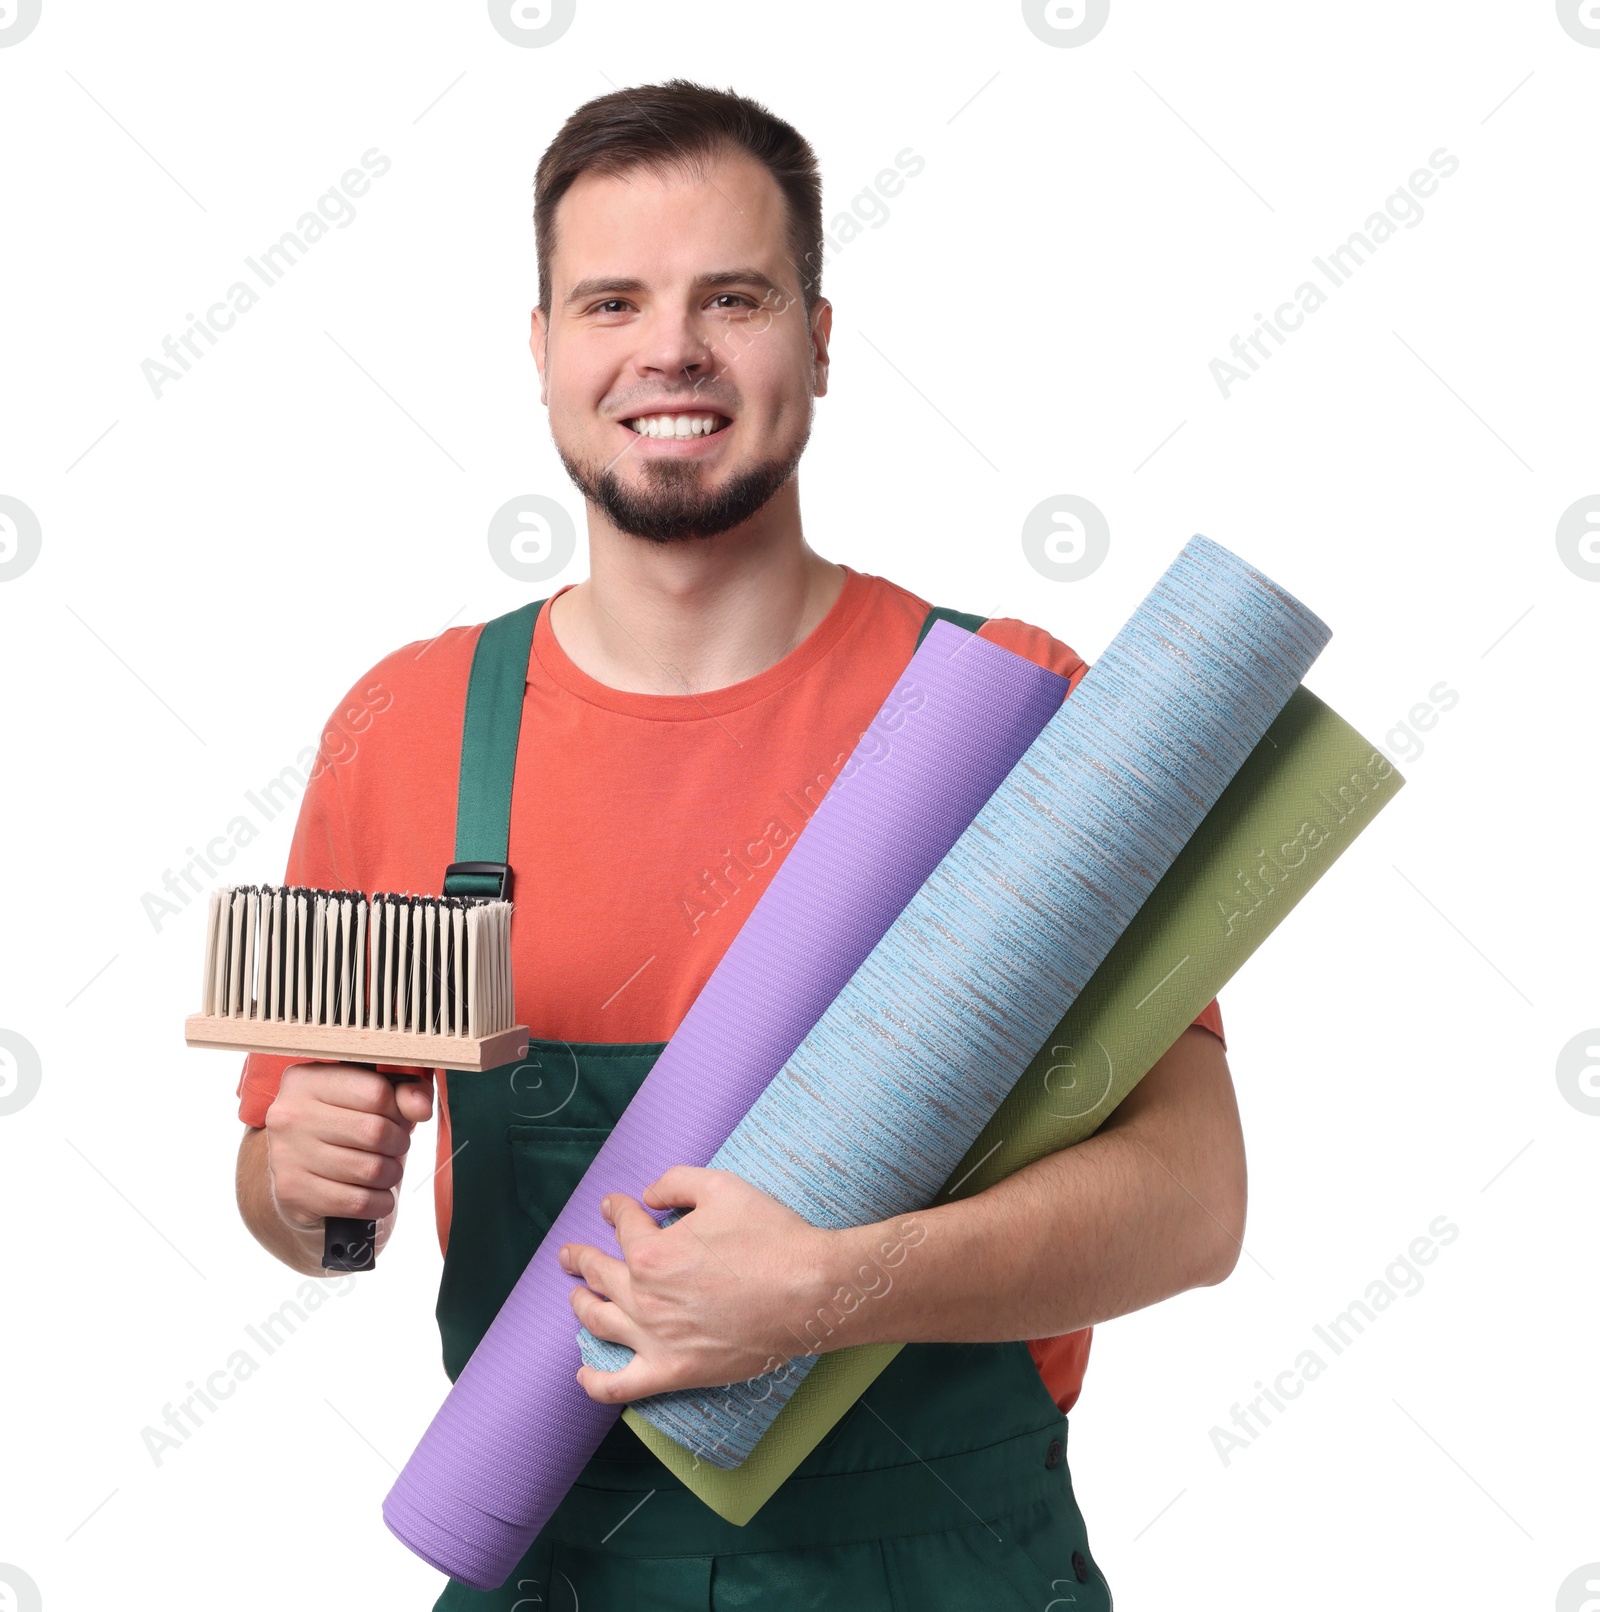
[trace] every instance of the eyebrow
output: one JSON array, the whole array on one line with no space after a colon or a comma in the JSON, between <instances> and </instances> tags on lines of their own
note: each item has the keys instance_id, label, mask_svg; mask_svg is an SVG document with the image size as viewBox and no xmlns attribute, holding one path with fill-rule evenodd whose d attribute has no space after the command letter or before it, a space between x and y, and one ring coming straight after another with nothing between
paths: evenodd
<instances>
[{"instance_id":1,"label":"eyebrow","mask_svg":"<svg viewBox=\"0 0 1600 1612\"><path fill-rule=\"evenodd\" d=\"M639 293L648 289L647 283L637 277L593 277L577 282L563 299L563 305L568 306L595 296ZM753 267L738 267L702 273L691 282L694 289L710 289L735 285L755 285L780 295L784 294L782 289L763 272Z\"/></svg>"}]
</instances>

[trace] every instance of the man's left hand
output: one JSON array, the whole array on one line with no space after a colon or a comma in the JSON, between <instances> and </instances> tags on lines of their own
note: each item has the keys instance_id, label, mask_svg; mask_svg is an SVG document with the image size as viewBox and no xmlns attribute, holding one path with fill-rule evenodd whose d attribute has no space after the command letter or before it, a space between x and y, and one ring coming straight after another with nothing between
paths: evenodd
<instances>
[{"instance_id":1,"label":"man's left hand","mask_svg":"<svg viewBox=\"0 0 1600 1612\"><path fill-rule=\"evenodd\" d=\"M773 1370L794 1356L817 1352L816 1342L804 1329L837 1283L828 1279L839 1233L821 1230L729 1170L674 1165L644 1191L643 1202L652 1209L685 1208L693 1211L662 1229L637 1200L616 1191L602 1200L602 1212L615 1229L622 1259L585 1244L567 1243L558 1251L563 1270L584 1280L569 1293L576 1316L595 1336L629 1346L635 1357L618 1371L604 1372L585 1365L576 1373L579 1384L598 1403L620 1403L671 1390L727 1384Z\"/></svg>"}]
</instances>

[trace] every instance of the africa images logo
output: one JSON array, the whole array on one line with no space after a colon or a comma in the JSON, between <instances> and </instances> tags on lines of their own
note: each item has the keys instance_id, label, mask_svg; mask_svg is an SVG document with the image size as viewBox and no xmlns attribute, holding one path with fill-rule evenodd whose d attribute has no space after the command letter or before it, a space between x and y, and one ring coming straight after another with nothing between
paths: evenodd
<instances>
[{"instance_id":1,"label":"africa images logo","mask_svg":"<svg viewBox=\"0 0 1600 1612\"><path fill-rule=\"evenodd\" d=\"M30 35L39 22L41 15L41 0L0 0L0 48L6 48L20 43Z\"/></svg>"},{"instance_id":2,"label":"africa images logo","mask_svg":"<svg viewBox=\"0 0 1600 1612\"><path fill-rule=\"evenodd\" d=\"M15 1114L28 1105L38 1093L42 1082L42 1066L40 1057L33 1044L15 1031L0 1028L0 1117ZM0 1612L6 1611L0 1602Z\"/></svg>"},{"instance_id":3,"label":"africa images logo","mask_svg":"<svg viewBox=\"0 0 1600 1612\"><path fill-rule=\"evenodd\" d=\"M487 0L490 22L503 39L521 48L538 48L551 44L564 35L574 20L577 0Z\"/></svg>"},{"instance_id":4,"label":"africa images logo","mask_svg":"<svg viewBox=\"0 0 1600 1612\"><path fill-rule=\"evenodd\" d=\"M1023 0L1023 15L1029 29L1038 39L1055 48L1073 48L1088 43L1101 32L1109 18L1110 0Z\"/></svg>"},{"instance_id":5,"label":"africa images logo","mask_svg":"<svg viewBox=\"0 0 1600 1612\"><path fill-rule=\"evenodd\" d=\"M1600 0L1556 0L1556 13L1561 26L1569 36L1581 44L1590 47L1600 47Z\"/></svg>"},{"instance_id":6,"label":"africa images logo","mask_svg":"<svg viewBox=\"0 0 1600 1612\"><path fill-rule=\"evenodd\" d=\"M42 545L41 526L33 511L19 499L0 493L0 582L13 580L28 571L39 557Z\"/></svg>"},{"instance_id":7,"label":"africa images logo","mask_svg":"<svg viewBox=\"0 0 1600 1612\"><path fill-rule=\"evenodd\" d=\"M36 1582L19 1567L8 1563L0 1563L0 1612L41 1612L42 1597ZM3 0L0 0L0 15L4 14Z\"/></svg>"}]
</instances>

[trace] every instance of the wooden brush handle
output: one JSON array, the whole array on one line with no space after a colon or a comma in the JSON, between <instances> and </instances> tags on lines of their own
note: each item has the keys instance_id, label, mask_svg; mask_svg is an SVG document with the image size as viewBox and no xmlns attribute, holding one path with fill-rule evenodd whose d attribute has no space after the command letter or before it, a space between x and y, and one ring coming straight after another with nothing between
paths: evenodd
<instances>
[{"instance_id":1,"label":"wooden brush handle","mask_svg":"<svg viewBox=\"0 0 1600 1612\"><path fill-rule=\"evenodd\" d=\"M324 1269L339 1272L360 1272L374 1269L377 1221L327 1216L324 1225L324 1246L321 1264ZM394 1084L419 1080L417 1075L384 1072ZM373 1065L351 1065L377 1071Z\"/></svg>"}]
</instances>

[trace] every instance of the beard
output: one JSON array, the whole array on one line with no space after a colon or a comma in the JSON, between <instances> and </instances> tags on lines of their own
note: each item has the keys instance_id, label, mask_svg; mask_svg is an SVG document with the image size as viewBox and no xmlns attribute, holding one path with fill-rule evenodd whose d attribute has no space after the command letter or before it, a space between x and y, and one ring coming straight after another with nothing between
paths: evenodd
<instances>
[{"instance_id":1,"label":"beard","mask_svg":"<svg viewBox=\"0 0 1600 1612\"><path fill-rule=\"evenodd\" d=\"M656 544L712 538L741 525L759 512L794 474L809 436L809 429L788 455L763 461L709 490L701 486L702 467L694 461L661 458L645 463L641 487L630 486L609 469L599 470L556 449L569 477L591 504L597 506L617 530Z\"/></svg>"}]
</instances>

